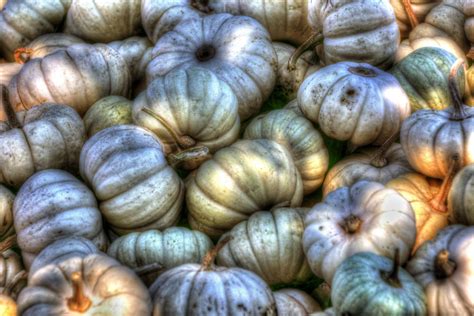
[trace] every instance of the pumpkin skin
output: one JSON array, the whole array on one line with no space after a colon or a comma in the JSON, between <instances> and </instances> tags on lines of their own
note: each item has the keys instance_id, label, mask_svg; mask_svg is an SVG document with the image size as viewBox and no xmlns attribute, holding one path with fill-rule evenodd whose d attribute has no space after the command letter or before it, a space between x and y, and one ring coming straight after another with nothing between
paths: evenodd
<instances>
[{"instance_id":1,"label":"pumpkin skin","mask_svg":"<svg viewBox=\"0 0 474 316\"><path fill-rule=\"evenodd\" d=\"M21 127L11 128L7 122L0 122L0 182L18 188L32 175L39 170L52 169L65 169L73 173L78 171L79 158L80 152L85 140L85 131L83 122L75 110L65 105L47 103L34 107L18 115Z\"/></svg>"},{"instance_id":2,"label":"pumpkin skin","mask_svg":"<svg viewBox=\"0 0 474 316\"><path fill-rule=\"evenodd\" d=\"M322 68L311 75L302 83L298 93L298 104L304 115L311 121L318 124L322 131L328 136L336 140L347 141L354 147L362 146L370 144L381 145L391 136L400 130L401 123L410 113L410 107L408 98L395 77L367 64L360 64L352 62L342 62Z\"/></svg>"},{"instance_id":3,"label":"pumpkin skin","mask_svg":"<svg viewBox=\"0 0 474 316\"><path fill-rule=\"evenodd\" d=\"M466 72L466 78L467 76L466 84L467 90L465 96L465 100L467 105L472 106L474 106L474 66L471 66ZM1 70L1 66L0 64L0 68Z\"/></svg>"},{"instance_id":4,"label":"pumpkin skin","mask_svg":"<svg viewBox=\"0 0 474 316\"><path fill-rule=\"evenodd\" d=\"M468 225L474 225L474 163L466 166L458 172L454 180L448 196L448 207L456 223Z\"/></svg>"},{"instance_id":5,"label":"pumpkin skin","mask_svg":"<svg viewBox=\"0 0 474 316\"><path fill-rule=\"evenodd\" d=\"M14 202L14 222L18 244L22 252L23 262L28 270L33 260L41 250L54 241L67 236L81 236L91 240L100 249L106 249L107 240L102 228L102 219L94 195L84 184L68 173L61 170L50 169L37 172L26 181L20 189Z\"/></svg>"},{"instance_id":6,"label":"pumpkin skin","mask_svg":"<svg viewBox=\"0 0 474 316\"><path fill-rule=\"evenodd\" d=\"M464 26L465 33L467 38L471 43L471 47L472 49L472 44L474 44L474 3L473 3L469 1L465 1L464 4L463 11L466 18Z\"/></svg>"},{"instance_id":7,"label":"pumpkin skin","mask_svg":"<svg viewBox=\"0 0 474 316\"><path fill-rule=\"evenodd\" d=\"M276 54L271 43L269 34L257 21L249 17L226 14L215 14L201 18L188 19L179 24L171 31L162 36L155 46L152 52L152 59L147 68L147 79L149 83L155 78L165 75L175 69L185 69L196 66L205 68L215 73L217 77L229 85L237 97L239 106L239 115L243 121L258 112L263 102L272 92L276 79L276 72L278 65Z\"/></svg>"},{"instance_id":8,"label":"pumpkin skin","mask_svg":"<svg viewBox=\"0 0 474 316\"><path fill-rule=\"evenodd\" d=\"M168 165L158 139L150 132L137 126L127 125L116 125L103 130L93 136L85 144L80 155L80 172L83 179L90 185L100 203L99 207L110 228L117 234L121 235L134 231L143 231L151 229L163 229L175 225L179 219L184 193L184 186L181 180L174 170Z\"/></svg>"},{"instance_id":9,"label":"pumpkin skin","mask_svg":"<svg viewBox=\"0 0 474 316\"><path fill-rule=\"evenodd\" d=\"M54 32L57 27L61 24L72 1L70 0L46 0L42 1L40 6L36 0L25 0L21 1L9 1L0 13L0 52L9 62L14 60L14 52L17 48L24 47L32 40L43 34Z\"/></svg>"},{"instance_id":10,"label":"pumpkin skin","mask_svg":"<svg viewBox=\"0 0 474 316\"><path fill-rule=\"evenodd\" d=\"M57 51L40 59L34 59L24 65L18 75L13 78L9 85L10 97L10 102L14 107L16 111L25 110L39 103L52 102L66 104L76 109L82 117L90 106L103 97L110 95L116 95L127 96L130 88L130 76L127 64L115 50L103 44L92 45L86 44L75 44L64 50Z\"/></svg>"},{"instance_id":11,"label":"pumpkin skin","mask_svg":"<svg viewBox=\"0 0 474 316\"><path fill-rule=\"evenodd\" d=\"M132 101L129 100L121 96L109 96L99 100L91 106L83 118L86 131L88 137L91 137L103 129L116 125L127 124L133 124L132 111Z\"/></svg>"},{"instance_id":12,"label":"pumpkin skin","mask_svg":"<svg viewBox=\"0 0 474 316\"><path fill-rule=\"evenodd\" d=\"M297 93L299 87L306 77L313 73L321 68L321 66L317 60L314 52L308 51L299 58L295 66L296 70L290 70L288 67L288 61L295 50L295 47L282 42L273 42L273 46L277 55L278 65L277 80L276 87L282 90L288 98L292 99L296 97Z\"/></svg>"},{"instance_id":13,"label":"pumpkin skin","mask_svg":"<svg viewBox=\"0 0 474 316\"><path fill-rule=\"evenodd\" d=\"M207 146L211 153L235 142L239 136L240 126L240 121L238 113L238 101L231 88L210 71L205 69L195 67L186 69L178 69L169 73L163 77L156 78L149 84L147 90L135 98L133 105L133 119L136 124L153 132L160 140L163 146L165 154L175 153L192 146ZM191 144L182 144L181 139L184 137L191 138Z\"/></svg>"},{"instance_id":14,"label":"pumpkin skin","mask_svg":"<svg viewBox=\"0 0 474 316\"><path fill-rule=\"evenodd\" d=\"M284 147L273 141L261 139L259 140L241 140L216 152L211 160L205 161L187 181L186 201L188 212L188 220L192 228L203 232L212 237L218 237L242 221L247 219L251 214L261 210L270 209L274 206L285 202L291 207L296 207L301 204L303 196L303 187L300 175L292 159L291 155Z\"/></svg>"},{"instance_id":15,"label":"pumpkin skin","mask_svg":"<svg viewBox=\"0 0 474 316\"><path fill-rule=\"evenodd\" d=\"M319 188L322 183L328 167L329 161L329 154L323 139L320 134L306 118L290 110L282 109L272 111L254 118L246 128L244 134L244 139L270 139L286 147L292 155L295 164L302 178L304 194L308 194Z\"/></svg>"},{"instance_id":16,"label":"pumpkin skin","mask_svg":"<svg viewBox=\"0 0 474 316\"><path fill-rule=\"evenodd\" d=\"M22 264L20 256L11 250L7 250L0 254L0 291L3 295L7 287L11 286L10 284L14 279L16 275L24 270L23 264ZM13 299L16 299L17 295L23 288L26 284L26 282L20 281L13 286L10 290L9 296Z\"/></svg>"},{"instance_id":17,"label":"pumpkin skin","mask_svg":"<svg viewBox=\"0 0 474 316\"><path fill-rule=\"evenodd\" d=\"M450 213L444 204L439 206L436 200L438 196L442 184L440 180L429 178L421 174L412 172L400 176L388 182L386 186L395 190L403 196L410 204L414 212L416 219L416 240L412 250L412 254L426 241L434 238L438 231L442 229L448 225L448 218Z\"/></svg>"},{"instance_id":18,"label":"pumpkin skin","mask_svg":"<svg viewBox=\"0 0 474 316\"><path fill-rule=\"evenodd\" d=\"M222 236L221 240L230 236L232 239L218 252L217 261L218 266L239 267L257 273L268 285L285 284L296 282L304 282L311 278L312 274L307 262L302 245L302 239L304 228L304 218L307 214L308 208L277 208L270 212L264 211L252 214L249 219L236 225L233 229Z\"/></svg>"},{"instance_id":19,"label":"pumpkin skin","mask_svg":"<svg viewBox=\"0 0 474 316\"><path fill-rule=\"evenodd\" d=\"M349 60L370 64L382 68L388 68L393 62L394 56L400 41L400 36L393 9L388 1L370 0L340 0L328 2L327 0L311 0L308 4L308 20L314 32L321 32L324 38L324 51L322 57L323 61L327 65Z\"/></svg>"},{"instance_id":20,"label":"pumpkin skin","mask_svg":"<svg viewBox=\"0 0 474 316\"><path fill-rule=\"evenodd\" d=\"M347 314L356 315L426 315L426 298L421 287L405 269L399 267L396 276L398 284L393 285L391 280L388 276L393 268L393 261L387 258L368 252L363 252L354 255L346 260L340 265L335 274L331 292L331 300L333 304L337 315Z\"/></svg>"},{"instance_id":21,"label":"pumpkin skin","mask_svg":"<svg viewBox=\"0 0 474 316\"><path fill-rule=\"evenodd\" d=\"M391 69L391 73L396 77L407 94L410 100L411 108L413 112L421 109L428 109L439 110L446 107L453 102L449 93L448 80L450 69L456 61L456 57L443 49L431 47L424 47L413 52L398 63ZM464 95L464 70L458 75L458 90Z\"/></svg>"},{"instance_id":22,"label":"pumpkin skin","mask_svg":"<svg viewBox=\"0 0 474 316\"><path fill-rule=\"evenodd\" d=\"M277 316L306 316L314 312L322 311L320 305L309 295L305 292L300 290L294 289L283 289L273 293L275 300L277 312Z\"/></svg>"},{"instance_id":23,"label":"pumpkin skin","mask_svg":"<svg viewBox=\"0 0 474 316\"><path fill-rule=\"evenodd\" d=\"M474 294L472 290L474 282L473 263L472 254L474 250L474 227L468 227L460 225L453 225L447 227L438 233L435 239L427 242L419 248L415 255L408 263L407 269L424 289L427 299L427 311L429 315L472 315L474 312ZM449 268L443 272L442 266ZM453 271L448 272L450 268L454 268Z\"/></svg>"},{"instance_id":24,"label":"pumpkin skin","mask_svg":"<svg viewBox=\"0 0 474 316\"><path fill-rule=\"evenodd\" d=\"M458 59L460 58L466 60L466 56L464 52L458 45L455 41L450 38L441 36L434 36L430 37L429 36L425 37L422 37L411 40L408 39L403 41L400 45L395 56L395 63L398 63L410 54L419 49L426 47L434 47L442 49L452 54Z\"/></svg>"},{"instance_id":25,"label":"pumpkin skin","mask_svg":"<svg viewBox=\"0 0 474 316\"><path fill-rule=\"evenodd\" d=\"M28 285L20 294L18 301L18 309L20 314L25 316L34 315L111 315L119 316L132 315L151 315L151 303L150 296L146 288L135 273L108 256L97 254L92 254L82 258L72 258L57 264L48 265L38 270L33 274L29 276ZM71 275L78 272L82 273L81 284L82 292L90 302L90 306L83 312L70 308L68 300L72 298L75 291Z\"/></svg>"},{"instance_id":26,"label":"pumpkin skin","mask_svg":"<svg viewBox=\"0 0 474 316\"><path fill-rule=\"evenodd\" d=\"M170 315L182 316L187 315L238 315L242 314L255 315L276 315L274 298L270 289L266 283L254 273L240 268L212 267L204 270L200 264L185 264L169 270L159 276L149 289L152 297L154 306L153 311L154 316L161 315L165 316Z\"/></svg>"},{"instance_id":27,"label":"pumpkin skin","mask_svg":"<svg viewBox=\"0 0 474 316\"><path fill-rule=\"evenodd\" d=\"M40 252L33 261L29 270L29 275L32 276L36 271L41 269L41 268L50 264L57 264L72 258L77 258L75 257L83 258L91 254L100 253L100 251L93 242L85 238L77 236L72 236L57 240L51 243Z\"/></svg>"},{"instance_id":28,"label":"pumpkin skin","mask_svg":"<svg viewBox=\"0 0 474 316\"><path fill-rule=\"evenodd\" d=\"M116 50L122 56L129 66L130 71L133 81L138 81L145 78L146 68L151 59L151 54L153 46L151 42L147 38L143 37L134 36L126 39L122 41L116 41L106 44Z\"/></svg>"},{"instance_id":29,"label":"pumpkin skin","mask_svg":"<svg viewBox=\"0 0 474 316\"><path fill-rule=\"evenodd\" d=\"M378 155L380 152L378 148L364 148L355 153L344 158L336 163L329 171L325 178L323 186L323 197L331 192L341 187L350 186L360 180L365 180L377 182L384 184L400 175L410 172L413 170L409 164L405 154L400 144L394 143L382 154Z\"/></svg>"},{"instance_id":30,"label":"pumpkin skin","mask_svg":"<svg viewBox=\"0 0 474 316\"><path fill-rule=\"evenodd\" d=\"M18 48L15 52L15 56L16 62L23 64L32 59L37 58L41 58L47 55L59 50L63 50L72 45L84 43L83 40L75 36L62 33L49 33L38 37L31 42L23 48Z\"/></svg>"},{"instance_id":31,"label":"pumpkin skin","mask_svg":"<svg viewBox=\"0 0 474 316\"><path fill-rule=\"evenodd\" d=\"M13 202L16 196L12 192L2 185L0 185L0 241L5 239L7 237L14 234L13 219Z\"/></svg>"},{"instance_id":32,"label":"pumpkin skin","mask_svg":"<svg viewBox=\"0 0 474 316\"><path fill-rule=\"evenodd\" d=\"M97 2L93 0L82 0L80 1L72 1L65 20L64 32L75 35L87 41L92 42L108 43L117 40L121 40L134 35L139 31L141 24L141 1L137 0L115 0L101 1Z\"/></svg>"},{"instance_id":33,"label":"pumpkin skin","mask_svg":"<svg viewBox=\"0 0 474 316\"><path fill-rule=\"evenodd\" d=\"M0 85L3 85L8 86L8 85L13 77L21 70L22 66L21 64L13 63L0 63ZM5 119L0 116L0 120L4 120Z\"/></svg>"},{"instance_id":34,"label":"pumpkin skin","mask_svg":"<svg viewBox=\"0 0 474 316\"><path fill-rule=\"evenodd\" d=\"M200 263L206 254L213 246L213 244L209 237L200 232L187 229L183 227L170 227L162 232L155 230L151 230L143 232L130 233L115 240L110 246L107 253L123 264L132 268L137 268L155 263L162 265L164 269L170 269L188 263ZM149 286L158 276L160 272L148 274L142 278Z\"/></svg>"},{"instance_id":35,"label":"pumpkin skin","mask_svg":"<svg viewBox=\"0 0 474 316\"><path fill-rule=\"evenodd\" d=\"M409 203L398 193L392 189L386 188L381 184L374 182L360 181L349 187L340 188L328 194L321 203L316 204L308 214L305 220L305 229L303 237L303 246L311 268L317 276L323 277L325 281L331 284L336 269L345 259L358 252L368 251L392 258L396 249L400 249L400 262L404 263L408 258L416 237L415 215Z\"/></svg>"},{"instance_id":36,"label":"pumpkin skin","mask_svg":"<svg viewBox=\"0 0 474 316\"><path fill-rule=\"evenodd\" d=\"M412 28L409 17L403 4L403 0L389 0L392 6L395 14L402 38L407 38ZM438 4L442 0L410 0L409 2L415 16L419 22L423 22L426 16L432 8Z\"/></svg>"}]
</instances>

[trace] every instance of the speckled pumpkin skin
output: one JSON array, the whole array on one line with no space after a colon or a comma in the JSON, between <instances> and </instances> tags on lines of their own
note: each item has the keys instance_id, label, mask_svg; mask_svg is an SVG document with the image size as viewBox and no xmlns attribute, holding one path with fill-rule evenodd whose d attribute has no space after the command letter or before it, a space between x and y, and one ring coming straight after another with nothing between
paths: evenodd
<instances>
[{"instance_id":1,"label":"speckled pumpkin skin","mask_svg":"<svg viewBox=\"0 0 474 316\"><path fill-rule=\"evenodd\" d=\"M320 305L309 295L305 292L300 290L287 288L277 291L273 293L275 299L277 311L277 315L282 316L306 316L312 314L316 312L321 311Z\"/></svg>"},{"instance_id":2,"label":"speckled pumpkin skin","mask_svg":"<svg viewBox=\"0 0 474 316\"><path fill-rule=\"evenodd\" d=\"M454 222L465 225L474 225L474 164L470 164L459 171L454 179L453 183L448 196L448 207L453 216Z\"/></svg>"}]
</instances>

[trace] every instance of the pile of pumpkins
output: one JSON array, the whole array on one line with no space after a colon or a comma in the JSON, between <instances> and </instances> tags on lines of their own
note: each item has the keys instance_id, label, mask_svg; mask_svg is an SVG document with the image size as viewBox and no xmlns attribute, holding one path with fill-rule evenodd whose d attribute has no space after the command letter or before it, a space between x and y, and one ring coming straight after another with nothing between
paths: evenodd
<instances>
[{"instance_id":1,"label":"pile of pumpkins","mask_svg":"<svg viewBox=\"0 0 474 316\"><path fill-rule=\"evenodd\" d=\"M0 10L0 315L16 315L474 315L474 106L474 68L469 66L474 55L474 1L468 0L71 0L1 0Z\"/></svg>"}]
</instances>

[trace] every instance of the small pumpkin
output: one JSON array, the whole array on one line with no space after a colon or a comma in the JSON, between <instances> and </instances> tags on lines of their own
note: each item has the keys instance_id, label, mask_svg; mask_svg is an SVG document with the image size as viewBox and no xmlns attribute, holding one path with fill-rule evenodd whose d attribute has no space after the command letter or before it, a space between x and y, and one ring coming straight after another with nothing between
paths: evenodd
<instances>
[{"instance_id":1,"label":"small pumpkin","mask_svg":"<svg viewBox=\"0 0 474 316\"><path fill-rule=\"evenodd\" d=\"M456 61L456 57L444 49L432 47L425 47L417 50L410 54L394 66L390 72L397 78L410 100L412 112L422 109L427 109L440 110L453 103L449 92L448 81L450 69ZM457 80L458 89L463 96L464 92L464 71L458 73Z\"/></svg>"},{"instance_id":2,"label":"small pumpkin","mask_svg":"<svg viewBox=\"0 0 474 316\"><path fill-rule=\"evenodd\" d=\"M99 254L92 254L82 258L71 258L56 264L50 264L38 270L29 276L28 285L20 294L17 301L19 313L26 316L41 315L71 315L75 314L117 316L140 315L150 315L152 307L150 296L147 289L133 271L122 265L112 258Z\"/></svg>"},{"instance_id":3,"label":"small pumpkin","mask_svg":"<svg viewBox=\"0 0 474 316\"><path fill-rule=\"evenodd\" d=\"M315 312L321 311L320 305L309 295L305 292L297 289L283 289L273 293L275 300L277 312L277 316L306 316Z\"/></svg>"},{"instance_id":4,"label":"small pumpkin","mask_svg":"<svg viewBox=\"0 0 474 316\"><path fill-rule=\"evenodd\" d=\"M410 165L417 171L425 175L435 178L444 178L448 172L452 157L455 156L459 157L460 167L470 163L474 163L474 108L463 105L458 89L457 75L458 69L462 63L462 60L458 60L452 68L449 77L449 88L452 102L451 106L443 110L436 111L432 110L420 110L414 113L403 122L400 135L401 144L407 156Z\"/></svg>"},{"instance_id":5,"label":"small pumpkin","mask_svg":"<svg viewBox=\"0 0 474 316\"><path fill-rule=\"evenodd\" d=\"M349 60L363 63L367 63L380 68L388 68L393 62L394 56L400 41L400 36L393 9L388 1L370 0L338 0L334 1L320 0L315 0L308 3L308 20L315 34L312 42L317 43L322 42L324 47L322 56L323 62L327 65Z\"/></svg>"},{"instance_id":6,"label":"small pumpkin","mask_svg":"<svg viewBox=\"0 0 474 316\"><path fill-rule=\"evenodd\" d=\"M362 64L351 62L341 62L320 69L305 79L298 92L298 104L304 115L311 121L318 124L320 128L327 136L340 141L348 141L354 148L370 144L381 145L391 136L399 131L402 122L410 113L410 107L408 98L395 77L368 64Z\"/></svg>"},{"instance_id":7,"label":"small pumpkin","mask_svg":"<svg viewBox=\"0 0 474 316\"><path fill-rule=\"evenodd\" d=\"M154 306L153 311L153 316L164 315L162 316L207 315L211 314L220 315L235 315L239 314L258 315L276 315L275 300L269 287L262 279L252 272L239 268L216 267L213 263L215 256L219 250L229 239L220 242L220 243L206 254L202 264L185 264L169 270L158 277L149 289L152 297Z\"/></svg>"},{"instance_id":8,"label":"small pumpkin","mask_svg":"<svg viewBox=\"0 0 474 316\"><path fill-rule=\"evenodd\" d=\"M116 50L122 56L129 66L131 76L134 81L139 81L146 78L145 77L146 68L151 59L151 54L153 46L151 42L145 37L134 36L121 41L116 41L106 44Z\"/></svg>"},{"instance_id":9,"label":"small pumpkin","mask_svg":"<svg viewBox=\"0 0 474 316\"><path fill-rule=\"evenodd\" d=\"M83 122L75 110L65 105L48 103L34 107L19 115L19 121L11 110L6 89L3 89L3 106L9 113L7 122L0 122L0 182L18 188L32 175L39 170L50 169L65 169L72 172L78 172L79 154L85 140L85 131Z\"/></svg>"},{"instance_id":10,"label":"small pumpkin","mask_svg":"<svg viewBox=\"0 0 474 316\"><path fill-rule=\"evenodd\" d=\"M22 65L15 63L0 63L0 85L4 85L8 86L12 78L21 70L22 66ZM3 120L1 116L0 115L0 120Z\"/></svg>"},{"instance_id":11,"label":"small pumpkin","mask_svg":"<svg viewBox=\"0 0 474 316\"><path fill-rule=\"evenodd\" d=\"M426 47L433 47L442 49L454 55L457 59L461 58L466 60L466 56L462 48L452 39L448 37L438 36L425 36L427 37L422 37L411 40L409 39L402 41L396 53L395 58L395 63L398 63L410 54L419 49Z\"/></svg>"},{"instance_id":12,"label":"small pumpkin","mask_svg":"<svg viewBox=\"0 0 474 316\"><path fill-rule=\"evenodd\" d=\"M88 137L91 137L103 129L116 125L129 124L133 124L132 111L132 101L129 100L121 96L109 96L99 100L90 107L83 118L86 131Z\"/></svg>"},{"instance_id":13,"label":"small pumpkin","mask_svg":"<svg viewBox=\"0 0 474 316\"><path fill-rule=\"evenodd\" d=\"M133 102L133 119L136 124L153 132L161 141L165 154L177 153L196 146L205 146L212 152L235 142L239 136L240 126L240 121L238 113L238 101L231 88L210 71L202 68L193 67L185 69L178 69L155 79L149 84L146 91L141 93Z\"/></svg>"},{"instance_id":14,"label":"small pumpkin","mask_svg":"<svg viewBox=\"0 0 474 316\"><path fill-rule=\"evenodd\" d=\"M25 110L39 103L52 102L66 104L76 109L81 116L85 114L88 108L98 100L109 95L117 95L128 96L130 87L130 76L127 64L118 52L106 45L102 44L91 45L87 44L75 44L64 50L60 50L41 58L34 59L24 65L19 73L11 81L9 86L10 96L10 101L16 111Z\"/></svg>"},{"instance_id":15,"label":"small pumpkin","mask_svg":"<svg viewBox=\"0 0 474 316\"><path fill-rule=\"evenodd\" d=\"M107 244L107 240L102 228L102 219L93 193L81 182L77 178L62 170L49 169L37 172L26 181L20 189L14 202L14 222L18 244L22 252L23 262L28 270L33 260L41 250L56 240L71 236L81 236L91 240L100 249L104 250Z\"/></svg>"},{"instance_id":16,"label":"small pumpkin","mask_svg":"<svg viewBox=\"0 0 474 316\"><path fill-rule=\"evenodd\" d=\"M36 0L23 0L21 1L9 1L0 12L0 53L9 61L14 61L14 52L17 48L24 47L31 41L43 34L54 32L62 22L71 4L72 0L42 0L40 6Z\"/></svg>"},{"instance_id":17,"label":"small pumpkin","mask_svg":"<svg viewBox=\"0 0 474 316\"><path fill-rule=\"evenodd\" d=\"M90 185L100 203L99 207L102 214L112 230L117 234L121 235L134 231L143 231L151 229L163 229L175 225L179 219L184 193L184 186L181 180L174 170L168 165L158 138L150 132L142 128L131 125L116 125L98 132L85 143L80 156L80 172L83 179Z\"/></svg>"},{"instance_id":18,"label":"small pumpkin","mask_svg":"<svg viewBox=\"0 0 474 316\"><path fill-rule=\"evenodd\" d=\"M420 22L423 22L426 16L432 8L438 4L442 0L390 0L391 5L394 9L395 14L402 38L407 38L412 28L416 27Z\"/></svg>"},{"instance_id":19,"label":"small pumpkin","mask_svg":"<svg viewBox=\"0 0 474 316\"><path fill-rule=\"evenodd\" d=\"M462 169L457 173L449 192L448 201L448 207L456 223L467 225L474 225L474 164L469 164Z\"/></svg>"},{"instance_id":20,"label":"small pumpkin","mask_svg":"<svg viewBox=\"0 0 474 316\"><path fill-rule=\"evenodd\" d=\"M434 238L438 231L447 226L449 222L448 218L452 212L448 208L446 204L446 199L450 190L454 176L457 170L457 161L453 161L449 173L443 181L426 177L417 173L410 173L402 175L394 179L387 183L387 187L394 189L401 194L404 198L408 200L414 212L416 219L416 240L412 250L412 254L426 241Z\"/></svg>"},{"instance_id":21,"label":"small pumpkin","mask_svg":"<svg viewBox=\"0 0 474 316\"><path fill-rule=\"evenodd\" d=\"M182 227L170 227L162 232L155 230L131 233L123 236L115 240L110 246L108 250L108 255L112 256L125 265L135 269L156 263L162 267L160 272L188 263L201 263L205 255L213 246L213 244L209 237L199 231L195 231ZM151 284L160 273L151 273L142 277L146 284Z\"/></svg>"},{"instance_id":22,"label":"small pumpkin","mask_svg":"<svg viewBox=\"0 0 474 316\"><path fill-rule=\"evenodd\" d=\"M426 298L421 287L406 270L400 267L397 261L369 252L362 252L354 255L347 259L340 265L335 274L331 292L331 300L337 315L347 314L354 315L426 315Z\"/></svg>"},{"instance_id":23,"label":"small pumpkin","mask_svg":"<svg viewBox=\"0 0 474 316\"><path fill-rule=\"evenodd\" d=\"M12 250L7 250L0 254L0 293L9 295L12 299L16 299L17 296L21 290L25 287L26 283L25 277L21 280L14 280L19 277L17 275L20 273L25 272L20 256Z\"/></svg>"},{"instance_id":24,"label":"small pumpkin","mask_svg":"<svg viewBox=\"0 0 474 316\"><path fill-rule=\"evenodd\" d=\"M272 111L254 118L246 128L244 134L244 139L270 139L286 147L292 155L295 164L302 178L304 194L308 194L319 188L322 183L328 167L329 161L329 156L327 148L322 137L309 120L291 110L282 109Z\"/></svg>"},{"instance_id":25,"label":"small pumpkin","mask_svg":"<svg viewBox=\"0 0 474 316\"><path fill-rule=\"evenodd\" d=\"M378 148L363 148L337 162L329 171L325 178L323 186L323 197L331 192L341 187L350 186L360 180L365 180L378 182L384 184L400 175L410 172L413 170L409 164L405 154L400 144L393 143L393 139ZM397 133L392 138L399 135Z\"/></svg>"},{"instance_id":26,"label":"small pumpkin","mask_svg":"<svg viewBox=\"0 0 474 316\"><path fill-rule=\"evenodd\" d=\"M368 251L381 255L393 258L396 249L400 250L400 262L404 263L408 258L416 237L415 216L409 202L394 190L375 182L360 181L349 187L342 187L328 194L321 203L316 204L308 214L305 220L305 229L303 237L303 246L311 268L315 274L331 284L336 269L345 259L358 252Z\"/></svg>"},{"instance_id":27,"label":"small pumpkin","mask_svg":"<svg viewBox=\"0 0 474 316\"><path fill-rule=\"evenodd\" d=\"M75 35L89 42L95 42L106 43L127 38L138 33L141 25L141 1L137 0L115 0L101 1L97 2L93 0L82 0L80 1L72 1L65 20L64 32Z\"/></svg>"},{"instance_id":28,"label":"small pumpkin","mask_svg":"<svg viewBox=\"0 0 474 316\"><path fill-rule=\"evenodd\" d=\"M264 211L254 213L246 220L238 224L221 237L221 241L230 236L231 240L218 252L217 261L218 266L239 267L254 272L270 285L304 282L311 278L312 274L305 256L302 245L302 239L304 228L304 218L309 210L305 208L277 208L270 212Z\"/></svg>"},{"instance_id":29,"label":"small pumpkin","mask_svg":"<svg viewBox=\"0 0 474 316\"><path fill-rule=\"evenodd\" d=\"M4 240L5 238L14 234L13 219L13 203L15 196L11 191L4 186L0 184L0 240Z\"/></svg>"},{"instance_id":30,"label":"small pumpkin","mask_svg":"<svg viewBox=\"0 0 474 316\"><path fill-rule=\"evenodd\" d=\"M76 44L85 43L82 39L72 35L61 33L48 33L50 34L45 34L38 37L24 47L21 47L16 50L14 56L17 63L23 64L27 62L31 59L44 57L47 55L59 50L63 50L72 45Z\"/></svg>"},{"instance_id":31,"label":"small pumpkin","mask_svg":"<svg viewBox=\"0 0 474 316\"><path fill-rule=\"evenodd\" d=\"M303 196L303 187L301 177L294 163L290 153L282 146L271 140L261 139L257 140L241 140L216 152L211 160L205 161L187 181L186 201L188 212L188 220L192 228L199 230L212 237L218 237L242 221L246 220L251 214L261 210L270 209L274 206L284 203L291 207L296 207L301 204Z\"/></svg>"},{"instance_id":32,"label":"small pumpkin","mask_svg":"<svg viewBox=\"0 0 474 316\"><path fill-rule=\"evenodd\" d=\"M474 312L474 294L472 290L474 286L474 258L471 256L474 251L474 227L468 227L460 225L453 225L445 228L439 232L435 239L427 242L420 247L407 265L407 269L415 279L424 289L427 299L427 311L429 315L472 315Z\"/></svg>"},{"instance_id":33,"label":"small pumpkin","mask_svg":"<svg viewBox=\"0 0 474 316\"><path fill-rule=\"evenodd\" d=\"M175 69L185 69L197 66L205 68L213 72L220 79L229 85L237 97L240 117L244 120L257 113L263 103L271 93L275 84L278 61L267 30L254 19L244 16L235 16L228 14L214 14L205 17L189 19L179 24L171 31L162 36L156 44L152 52L152 59L147 68L147 80L149 84L153 79L165 75Z\"/></svg>"},{"instance_id":34,"label":"small pumpkin","mask_svg":"<svg viewBox=\"0 0 474 316\"><path fill-rule=\"evenodd\" d=\"M65 261L71 258L83 258L91 254L100 253L100 251L92 241L83 237L77 236L67 236L69 237L62 238L51 243L42 250L34 259L29 269L29 274L32 275L43 267L52 264L57 264L63 261Z\"/></svg>"}]
</instances>

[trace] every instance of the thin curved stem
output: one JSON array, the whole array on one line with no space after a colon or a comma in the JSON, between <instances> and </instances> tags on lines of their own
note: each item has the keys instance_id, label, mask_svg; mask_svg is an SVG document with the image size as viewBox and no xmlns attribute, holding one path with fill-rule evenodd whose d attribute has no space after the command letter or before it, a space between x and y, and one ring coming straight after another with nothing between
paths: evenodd
<instances>
[{"instance_id":1,"label":"thin curved stem","mask_svg":"<svg viewBox=\"0 0 474 316\"><path fill-rule=\"evenodd\" d=\"M18 235L14 234L1 241L0 244L0 253L12 248L12 247L17 246L17 236Z\"/></svg>"},{"instance_id":2,"label":"thin curved stem","mask_svg":"<svg viewBox=\"0 0 474 316\"><path fill-rule=\"evenodd\" d=\"M81 272L76 271L72 273L71 278L73 289L73 296L67 300L67 304L69 308L73 311L80 312L78 313L83 313L89 309L93 302L85 295L84 290L84 286Z\"/></svg>"},{"instance_id":3,"label":"thin curved stem","mask_svg":"<svg viewBox=\"0 0 474 316\"><path fill-rule=\"evenodd\" d=\"M410 0L402 0L402 3L409 20L412 29L414 29L417 25L418 27L419 22L413 10Z\"/></svg>"},{"instance_id":4,"label":"thin curved stem","mask_svg":"<svg viewBox=\"0 0 474 316\"><path fill-rule=\"evenodd\" d=\"M288 61L288 70L293 71L296 69L296 63L303 53L312 48L316 46L322 42L324 38L321 32L312 35L302 44L296 49L290 57Z\"/></svg>"},{"instance_id":5,"label":"thin curved stem","mask_svg":"<svg viewBox=\"0 0 474 316\"><path fill-rule=\"evenodd\" d=\"M387 165L387 161L385 157L385 155L387 151L393 144L398 137L400 133L396 132L389 137L377 150L373 155L370 161L370 164L376 167L383 167Z\"/></svg>"},{"instance_id":6,"label":"thin curved stem","mask_svg":"<svg viewBox=\"0 0 474 316\"><path fill-rule=\"evenodd\" d=\"M442 211L446 211L446 203L445 203L454 178L459 168L459 155L454 155L450 164L447 175L445 177L440 188L440 189L435 197L431 202L431 206L436 210L440 212Z\"/></svg>"},{"instance_id":7,"label":"thin curved stem","mask_svg":"<svg viewBox=\"0 0 474 316\"><path fill-rule=\"evenodd\" d=\"M225 245L231 241L233 237L230 235L228 235L222 239L218 242L216 246L209 250L203 259L201 265L201 271L207 271L211 270L214 261L216 257L219 252Z\"/></svg>"}]
</instances>

